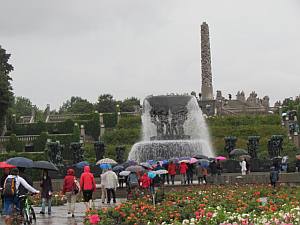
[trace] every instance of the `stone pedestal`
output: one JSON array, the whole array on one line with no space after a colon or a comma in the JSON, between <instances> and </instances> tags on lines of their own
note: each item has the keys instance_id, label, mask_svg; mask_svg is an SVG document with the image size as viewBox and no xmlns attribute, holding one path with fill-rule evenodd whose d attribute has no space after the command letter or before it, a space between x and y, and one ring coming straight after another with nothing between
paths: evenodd
<instances>
[{"instance_id":1,"label":"stone pedestal","mask_svg":"<svg viewBox=\"0 0 300 225\"><path fill-rule=\"evenodd\" d=\"M298 144L300 144L299 140L299 136L298 132L294 132L293 140L295 147L296 145L299 149L300 145Z\"/></svg>"}]
</instances>

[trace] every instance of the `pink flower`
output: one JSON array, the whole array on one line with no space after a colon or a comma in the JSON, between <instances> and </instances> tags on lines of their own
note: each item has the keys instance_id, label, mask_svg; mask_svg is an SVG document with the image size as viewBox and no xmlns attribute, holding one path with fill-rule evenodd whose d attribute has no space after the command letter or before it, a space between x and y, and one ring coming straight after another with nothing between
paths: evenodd
<instances>
[{"instance_id":1,"label":"pink flower","mask_svg":"<svg viewBox=\"0 0 300 225\"><path fill-rule=\"evenodd\" d=\"M100 219L99 215L95 214L94 215L90 215L89 218L89 222L92 224L99 224L97 223L101 220Z\"/></svg>"}]
</instances>

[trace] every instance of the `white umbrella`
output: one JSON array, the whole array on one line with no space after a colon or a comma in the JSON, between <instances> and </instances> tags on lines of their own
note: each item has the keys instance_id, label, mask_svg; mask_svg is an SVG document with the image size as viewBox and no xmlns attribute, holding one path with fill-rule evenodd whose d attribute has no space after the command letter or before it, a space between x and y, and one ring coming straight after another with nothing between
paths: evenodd
<instances>
[{"instance_id":1,"label":"white umbrella","mask_svg":"<svg viewBox=\"0 0 300 225\"><path fill-rule=\"evenodd\" d=\"M118 174L121 176L127 176L132 172L128 171L123 171Z\"/></svg>"},{"instance_id":2,"label":"white umbrella","mask_svg":"<svg viewBox=\"0 0 300 225\"><path fill-rule=\"evenodd\" d=\"M100 160L96 163L96 165L105 164L116 164L118 163L114 160L109 158L105 158Z\"/></svg>"},{"instance_id":3,"label":"white umbrella","mask_svg":"<svg viewBox=\"0 0 300 225\"><path fill-rule=\"evenodd\" d=\"M167 174L168 172L169 171L165 170L161 169L163 170L151 171L152 172L158 175Z\"/></svg>"},{"instance_id":4,"label":"white umbrella","mask_svg":"<svg viewBox=\"0 0 300 225\"><path fill-rule=\"evenodd\" d=\"M179 163L184 163L182 162L186 163L190 163L190 161L188 160L180 160Z\"/></svg>"}]
</instances>

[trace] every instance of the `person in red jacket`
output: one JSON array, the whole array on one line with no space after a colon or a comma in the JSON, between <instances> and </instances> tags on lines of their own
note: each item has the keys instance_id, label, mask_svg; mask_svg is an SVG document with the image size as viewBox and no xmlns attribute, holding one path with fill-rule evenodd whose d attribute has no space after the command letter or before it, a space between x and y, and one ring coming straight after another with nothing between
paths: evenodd
<instances>
[{"instance_id":1,"label":"person in red jacket","mask_svg":"<svg viewBox=\"0 0 300 225\"><path fill-rule=\"evenodd\" d=\"M84 202L86 206L86 209L87 211L91 209L92 207L92 200L93 192L96 191L96 185L95 181L94 176L90 171L90 167L89 166L85 166L84 168L84 172L81 174L80 181L80 187L83 193Z\"/></svg>"},{"instance_id":2,"label":"person in red jacket","mask_svg":"<svg viewBox=\"0 0 300 225\"><path fill-rule=\"evenodd\" d=\"M179 166L179 170L181 175L181 184L186 184L186 174L188 167L186 163L185 162L181 162Z\"/></svg>"},{"instance_id":3,"label":"person in red jacket","mask_svg":"<svg viewBox=\"0 0 300 225\"><path fill-rule=\"evenodd\" d=\"M174 186L174 182L176 173L176 167L175 163L172 162L174 161L170 161L169 165L168 166L168 173L171 177L172 186L173 184Z\"/></svg>"},{"instance_id":4,"label":"person in red jacket","mask_svg":"<svg viewBox=\"0 0 300 225\"><path fill-rule=\"evenodd\" d=\"M143 189L148 190L150 186L151 182L151 180L148 176L147 173L144 173L143 176L141 176L140 180L141 186Z\"/></svg>"},{"instance_id":5,"label":"person in red jacket","mask_svg":"<svg viewBox=\"0 0 300 225\"><path fill-rule=\"evenodd\" d=\"M72 217L74 217L75 206L76 200L76 194L74 191L75 182L76 178L74 175L75 173L73 169L68 169L67 171L67 175L65 176L64 181L62 193L67 196L67 204L68 214L72 214Z\"/></svg>"}]
</instances>

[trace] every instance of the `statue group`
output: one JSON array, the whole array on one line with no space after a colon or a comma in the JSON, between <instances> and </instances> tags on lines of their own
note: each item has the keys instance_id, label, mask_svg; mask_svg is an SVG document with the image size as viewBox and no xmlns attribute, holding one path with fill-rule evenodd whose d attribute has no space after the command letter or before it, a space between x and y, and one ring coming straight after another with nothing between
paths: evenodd
<instances>
[{"instance_id":1,"label":"statue group","mask_svg":"<svg viewBox=\"0 0 300 225\"><path fill-rule=\"evenodd\" d=\"M72 152L73 156L73 162L74 164L84 161L84 149L82 143L76 142L72 142L70 145L70 151Z\"/></svg>"},{"instance_id":2,"label":"statue group","mask_svg":"<svg viewBox=\"0 0 300 225\"><path fill-rule=\"evenodd\" d=\"M249 136L248 139L247 147L248 151L248 153L251 157L252 158L257 158L257 152L259 149L259 143L260 137L258 136Z\"/></svg>"},{"instance_id":3,"label":"statue group","mask_svg":"<svg viewBox=\"0 0 300 225\"><path fill-rule=\"evenodd\" d=\"M268 142L268 149L269 157L271 158L278 157L280 156L283 149L282 147L283 143L283 136L281 135L273 135L269 141Z\"/></svg>"},{"instance_id":4,"label":"statue group","mask_svg":"<svg viewBox=\"0 0 300 225\"><path fill-rule=\"evenodd\" d=\"M224 149L228 154L229 158L233 158L232 157L230 154L231 151L235 149L237 140L237 138L233 136L229 136L224 138L225 141L225 145Z\"/></svg>"},{"instance_id":5,"label":"statue group","mask_svg":"<svg viewBox=\"0 0 300 225\"><path fill-rule=\"evenodd\" d=\"M151 122L156 125L157 131L157 136L152 139L161 140L172 140L183 139L187 139L186 135L184 133L184 123L187 119L187 109L186 111L182 111L178 113L165 112L161 113L160 113L153 111L150 112L151 118Z\"/></svg>"},{"instance_id":6,"label":"statue group","mask_svg":"<svg viewBox=\"0 0 300 225\"><path fill-rule=\"evenodd\" d=\"M48 142L46 145L46 151L48 156L48 160L57 166L63 166L63 160L62 153L64 146L62 145L58 142Z\"/></svg>"}]
</instances>

